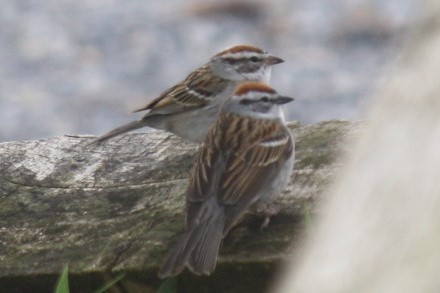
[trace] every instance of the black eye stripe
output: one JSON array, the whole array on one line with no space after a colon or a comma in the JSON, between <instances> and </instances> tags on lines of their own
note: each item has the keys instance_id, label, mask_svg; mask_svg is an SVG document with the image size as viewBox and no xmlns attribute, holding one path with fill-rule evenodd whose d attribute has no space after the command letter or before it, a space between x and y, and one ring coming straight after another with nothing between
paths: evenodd
<instances>
[{"instance_id":1,"label":"black eye stripe","mask_svg":"<svg viewBox=\"0 0 440 293\"><path fill-rule=\"evenodd\" d=\"M254 101L255 103L255 101L248 99L242 99L240 102L241 104L246 105L252 104Z\"/></svg>"},{"instance_id":2,"label":"black eye stripe","mask_svg":"<svg viewBox=\"0 0 440 293\"><path fill-rule=\"evenodd\" d=\"M259 62L263 59L253 56L249 58L244 57L240 58L225 58L224 60L228 63L232 65L233 64L243 63L249 60L254 63Z\"/></svg>"},{"instance_id":3,"label":"black eye stripe","mask_svg":"<svg viewBox=\"0 0 440 293\"><path fill-rule=\"evenodd\" d=\"M246 105L247 105L259 102L268 103L270 102L270 98L268 96L265 96L261 97L261 98L257 100L251 99L247 99L245 98L240 101L241 104Z\"/></svg>"}]
</instances>

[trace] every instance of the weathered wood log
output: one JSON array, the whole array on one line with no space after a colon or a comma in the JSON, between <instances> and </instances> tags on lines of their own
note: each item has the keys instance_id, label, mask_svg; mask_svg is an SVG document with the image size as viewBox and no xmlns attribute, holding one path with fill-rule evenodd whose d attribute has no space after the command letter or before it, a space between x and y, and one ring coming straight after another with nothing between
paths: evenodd
<instances>
[{"instance_id":1,"label":"weathered wood log","mask_svg":"<svg viewBox=\"0 0 440 293\"><path fill-rule=\"evenodd\" d=\"M58 137L33 141L0 143L0 276L1 292L50 292L64 264L69 263L71 292L90 292L99 287L109 278L120 271L128 273L116 288L125 288L123 292L135 292L140 288L145 292L153 292L162 282L155 275L167 251L184 229L184 207L187 179L197 152L197 147L165 132L156 131L145 134L131 134L120 137L100 146L87 146L91 138ZM223 242L216 271L210 277L196 277L185 271L179 278L179 292L261 292L266 288L280 263L289 253L289 245L297 240L304 227L304 211L306 203L312 208L324 194L326 185L333 178L340 163L338 159L348 144L347 140L359 130L359 123L343 121L330 121L304 127L296 123L290 124L296 140L296 159L294 176L286 191L278 199L284 207L281 213L273 218L268 228L260 232L261 217L254 214L245 217Z\"/></svg>"}]
</instances>

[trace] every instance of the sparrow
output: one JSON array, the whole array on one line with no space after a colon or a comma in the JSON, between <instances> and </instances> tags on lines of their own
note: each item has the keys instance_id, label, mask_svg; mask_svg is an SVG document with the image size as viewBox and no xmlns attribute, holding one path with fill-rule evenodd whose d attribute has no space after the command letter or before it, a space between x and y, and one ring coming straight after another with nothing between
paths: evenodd
<instances>
[{"instance_id":1,"label":"sparrow","mask_svg":"<svg viewBox=\"0 0 440 293\"><path fill-rule=\"evenodd\" d=\"M293 98L279 95L274 89L261 82L245 82L237 87L232 97L226 101L219 112L217 120L208 133L192 172L186 198L186 225L184 234L165 260L159 272L159 277L164 278L179 274L186 266L196 275L209 275L215 270L220 242L229 232L243 213L253 207L257 207L282 191L291 177L294 161L294 140L284 120L282 105L291 102Z\"/></svg>"},{"instance_id":2,"label":"sparrow","mask_svg":"<svg viewBox=\"0 0 440 293\"><path fill-rule=\"evenodd\" d=\"M182 81L170 88L154 99L150 103L134 112L148 111L141 119L116 128L97 138L91 144L100 143L119 135L146 126L171 132L189 141L202 143L210 127L214 122L221 104L231 96L236 86L241 82L248 80L270 82L271 66L284 62L281 58L271 55L259 48L248 45L239 45L224 50L213 56L209 62L193 71Z\"/></svg>"}]
</instances>

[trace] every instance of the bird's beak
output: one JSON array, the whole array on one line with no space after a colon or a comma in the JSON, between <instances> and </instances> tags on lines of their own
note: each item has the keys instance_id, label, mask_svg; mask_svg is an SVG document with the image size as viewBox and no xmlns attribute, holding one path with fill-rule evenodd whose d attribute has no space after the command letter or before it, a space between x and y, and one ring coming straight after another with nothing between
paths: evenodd
<instances>
[{"instance_id":1,"label":"bird's beak","mask_svg":"<svg viewBox=\"0 0 440 293\"><path fill-rule=\"evenodd\" d=\"M294 101L294 98L285 96L280 96L276 98L275 101L276 104L280 105L288 103Z\"/></svg>"},{"instance_id":2,"label":"bird's beak","mask_svg":"<svg viewBox=\"0 0 440 293\"><path fill-rule=\"evenodd\" d=\"M265 63L269 65L273 65L277 64L285 62L284 61L284 60L278 57L271 55L270 54L267 58Z\"/></svg>"}]
</instances>

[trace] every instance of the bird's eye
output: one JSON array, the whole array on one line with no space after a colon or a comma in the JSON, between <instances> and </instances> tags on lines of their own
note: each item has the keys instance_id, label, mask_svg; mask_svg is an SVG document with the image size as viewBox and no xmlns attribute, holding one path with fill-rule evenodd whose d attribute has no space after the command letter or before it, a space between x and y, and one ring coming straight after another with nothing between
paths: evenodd
<instances>
[{"instance_id":1,"label":"bird's eye","mask_svg":"<svg viewBox=\"0 0 440 293\"><path fill-rule=\"evenodd\" d=\"M259 100L264 103L268 103L269 102L269 98L266 96L263 97Z\"/></svg>"},{"instance_id":2,"label":"bird's eye","mask_svg":"<svg viewBox=\"0 0 440 293\"><path fill-rule=\"evenodd\" d=\"M250 58L250 61L255 63L259 61L259 60L260 59L255 56L254 56Z\"/></svg>"}]
</instances>

